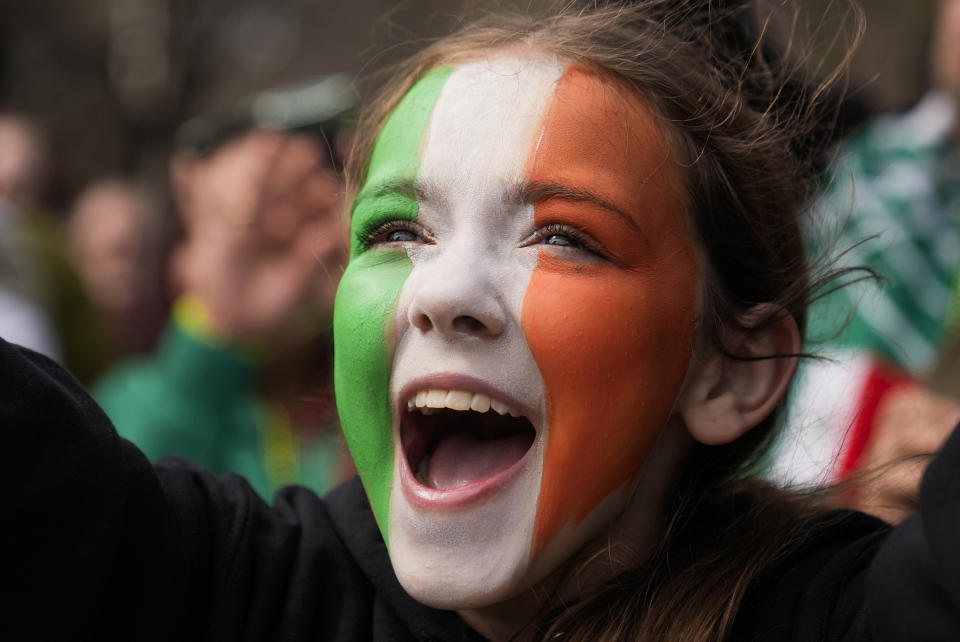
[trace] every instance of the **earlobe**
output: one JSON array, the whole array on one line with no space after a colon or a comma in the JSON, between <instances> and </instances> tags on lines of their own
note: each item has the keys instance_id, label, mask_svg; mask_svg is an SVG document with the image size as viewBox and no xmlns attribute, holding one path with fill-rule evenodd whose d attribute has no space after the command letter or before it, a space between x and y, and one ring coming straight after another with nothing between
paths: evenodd
<instances>
[{"instance_id":1,"label":"earlobe","mask_svg":"<svg viewBox=\"0 0 960 642\"><path fill-rule=\"evenodd\" d=\"M739 333L737 339L728 342L730 356L714 353L705 361L694 361L677 409L684 420L691 435L698 441L707 445L720 445L732 442L757 425L771 413L784 395L796 369L797 357L775 355L795 355L801 350L801 340L795 320L788 314L783 314L770 324L752 331ZM765 306L758 306L746 314L749 319L763 317Z\"/></svg>"}]
</instances>

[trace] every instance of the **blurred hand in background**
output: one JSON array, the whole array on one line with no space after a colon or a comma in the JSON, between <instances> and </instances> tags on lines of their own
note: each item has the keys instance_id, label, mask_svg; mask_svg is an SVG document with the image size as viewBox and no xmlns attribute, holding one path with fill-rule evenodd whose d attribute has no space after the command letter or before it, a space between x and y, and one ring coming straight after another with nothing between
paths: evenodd
<instances>
[{"instance_id":1,"label":"blurred hand in background","mask_svg":"<svg viewBox=\"0 0 960 642\"><path fill-rule=\"evenodd\" d=\"M183 153L174 158L171 169L174 195L186 232L186 240L174 257L175 283L206 307L214 333L226 340L257 338L277 347L298 341L330 322L337 284L347 256L347 224L343 213L342 184L320 145L308 136L260 130L236 138L203 158Z\"/></svg>"}]
</instances>

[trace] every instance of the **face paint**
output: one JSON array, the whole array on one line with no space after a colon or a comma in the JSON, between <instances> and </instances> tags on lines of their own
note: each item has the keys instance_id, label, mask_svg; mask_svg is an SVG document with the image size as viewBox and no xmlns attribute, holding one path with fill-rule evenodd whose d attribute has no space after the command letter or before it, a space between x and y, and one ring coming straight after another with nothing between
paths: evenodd
<instances>
[{"instance_id":1,"label":"face paint","mask_svg":"<svg viewBox=\"0 0 960 642\"><path fill-rule=\"evenodd\" d=\"M394 445L391 436L391 417L388 391L389 385L392 320L399 292L412 267L404 251L366 252L367 234L386 220L397 218L416 220L418 204L411 196L392 190L393 181L416 178L419 167L420 147L433 105L452 68L434 70L421 79L402 100L384 127L371 156L367 181L355 201L351 225L351 259L339 286L335 304L334 321L335 360L334 375L338 409L343 425L357 428L343 431L378 522L388 543L387 507L393 476Z\"/></svg>"},{"instance_id":2,"label":"face paint","mask_svg":"<svg viewBox=\"0 0 960 642\"><path fill-rule=\"evenodd\" d=\"M337 387L343 427L390 550L396 574L409 594L433 607L465 609L497 603L534 584L608 523L592 519L602 505L616 514L672 407L690 356L696 309L697 267L682 211L682 191L661 126L641 102L611 82L553 61L493 59L462 65L446 78L429 107L419 107L427 126L383 128L354 216L354 229L376 230L371 248L356 244L336 308ZM400 186L388 191L395 203L362 200L385 191L377 186ZM416 86L389 120L403 119L408 99L416 104ZM383 325L395 306L395 336L387 340ZM512 411L521 419L465 410ZM459 409L421 412L418 404ZM403 158L385 160L391 147Z\"/></svg>"},{"instance_id":3,"label":"face paint","mask_svg":"<svg viewBox=\"0 0 960 642\"><path fill-rule=\"evenodd\" d=\"M612 260L574 265L542 250L523 307L522 327L546 384L549 433L536 524L536 547L541 550L565 528L572 529L616 489L627 490L670 414L689 361L695 329L698 274L692 243L685 225L682 189L662 130L651 111L611 80L571 67L560 81L544 121L542 138L530 165L530 181L583 189L619 211L591 202L554 198L537 203L534 222L539 228L561 222L586 232L604 246Z\"/></svg>"}]
</instances>

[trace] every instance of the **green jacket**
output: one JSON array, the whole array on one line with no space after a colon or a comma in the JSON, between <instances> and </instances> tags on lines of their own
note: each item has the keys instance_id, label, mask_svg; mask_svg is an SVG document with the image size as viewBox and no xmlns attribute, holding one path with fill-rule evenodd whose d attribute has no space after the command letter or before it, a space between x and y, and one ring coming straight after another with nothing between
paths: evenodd
<instances>
[{"instance_id":1,"label":"green jacket","mask_svg":"<svg viewBox=\"0 0 960 642\"><path fill-rule=\"evenodd\" d=\"M283 409L263 402L256 393L255 384L259 368L257 361L236 348L204 341L193 336L173 321L153 356L128 360L110 371L94 388L93 393L121 434L141 448L152 461L166 455L176 455L198 462L217 474L233 472L243 475L264 498L269 499L279 487L294 483L309 486L321 494L339 480L342 450L338 434L321 437L309 443L296 439Z\"/></svg>"}]
</instances>

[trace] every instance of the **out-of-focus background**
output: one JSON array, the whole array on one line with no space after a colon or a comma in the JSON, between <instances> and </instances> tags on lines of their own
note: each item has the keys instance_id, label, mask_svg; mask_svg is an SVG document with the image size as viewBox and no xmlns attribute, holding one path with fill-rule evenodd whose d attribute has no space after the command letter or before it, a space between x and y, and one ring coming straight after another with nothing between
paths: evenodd
<instances>
[{"instance_id":1,"label":"out-of-focus background","mask_svg":"<svg viewBox=\"0 0 960 642\"><path fill-rule=\"evenodd\" d=\"M155 179L166 173L166 161L176 127L193 114L226 109L255 92L338 71L358 73L397 59L396 51L410 50L398 45L445 32L454 21L461 3L441 0L355 0L348 2L293 0L1 0L0 13L0 106L30 112L48 132L53 146L44 201L63 211L88 181L105 173L130 172ZM880 110L901 109L915 100L926 86L926 41L931 28L931 0L862 0L869 27L853 66L852 83L865 104ZM830 23L847 3L834 0L801 0L807 24Z\"/></svg>"},{"instance_id":2,"label":"out-of-focus background","mask_svg":"<svg viewBox=\"0 0 960 642\"><path fill-rule=\"evenodd\" d=\"M166 174L166 162L177 126L194 114L228 109L244 98L264 88L278 87L334 72L359 72L373 61L383 46L440 32L450 24L451 4L438 0L411 3L365 0L344 3L305 0L42 0L34 2L0 1L0 105L30 113L47 129L52 145L45 202L59 209L66 208L83 185L93 177L119 171L145 175Z\"/></svg>"},{"instance_id":3,"label":"out-of-focus background","mask_svg":"<svg viewBox=\"0 0 960 642\"><path fill-rule=\"evenodd\" d=\"M303 483L322 491L352 471L340 438L332 392L330 324L334 292L346 259L343 187L338 171L358 105L385 78L384 69L476 11L544 4L553 0L497 0L491 3L442 0L0 0L0 334L61 360L92 391L119 429L154 458L171 452L196 459L216 472L242 472L265 497L286 483ZM885 207L873 212L834 189L840 221L865 221L847 240L855 244L872 228L910 229L909 213L925 208L926 235L893 239L905 253L897 266L935 265L933 276L909 269L889 274L892 320L865 316L854 344L922 381L935 369L957 383L960 376L941 355L960 354L960 231L955 223L960 191L951 127L960 88L960 60L955 49L960 0L861 0L867 30L850 66L842 121L860 163L857 189ZM777 27L820 75L827 73L846 57L855 29L849 0L763 0ZM890 237L847 257L884 271ZM931 83L929 53L938 15L950 22L940 35L939 82ZM874 115L906 111L927 95L919 116L870 129ZM241 133L253 122L301 131ZM886 146L888 138L905 144L902 150ZM839 179L856 172L841 167Z\"/></svg>"}]
</instances>

